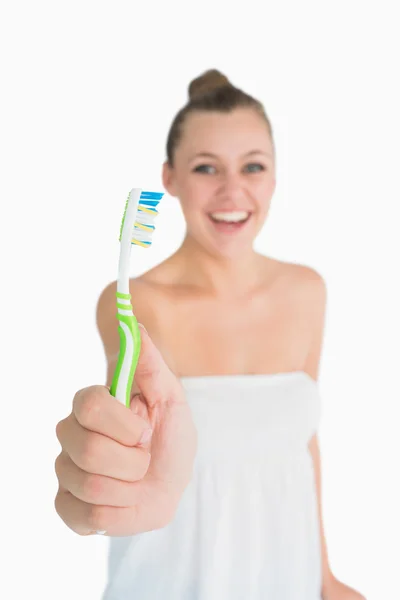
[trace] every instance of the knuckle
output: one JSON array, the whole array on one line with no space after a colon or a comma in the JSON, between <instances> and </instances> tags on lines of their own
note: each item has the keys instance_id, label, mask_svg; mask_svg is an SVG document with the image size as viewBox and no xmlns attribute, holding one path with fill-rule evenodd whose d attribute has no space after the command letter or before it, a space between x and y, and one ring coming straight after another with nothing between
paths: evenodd
<instances>
[{"instance_id":1,"label":"knuckle","mask_svg":"<svg viewBox=\"0 0 400 600\"><path fill-rule=\"evenodd\" d=\"M57 477L59 481L60 481L62 470L62 464L61 466L62 458L62 453L60 453L56 458L54 462L54 470Z\"/></svg>"},{"instance_id":2,"label":"knuckle","mask_svg":"<svg viewBox=\"0 0 400 600\"><path fill-rule=\"evenodd\" d=\"M56 436L60 444L62 444L62 436L65 423L66 419L61 419L57 424L55 430Z\"/></svg>"},{"instance_id":3,"label":"knuckle","mask_svg":"<svg viewBox=\"0 0 400 600\"><path fill-rule=\"evenodd\" d=\"M88 521L88 526L90 530L95 531L103 530L108 531L110 527L110 512L108 506L96 505L91 505L89 510Z\"/></svg>"},{"instance_id":4,"label":"knuckle","mask_svg":"<svg viewBox=\"0 0 400 600\"><path fill-rule=\"evenodd\" d=\"M103 495L104 491L104 478L98 475L88 473L83 477L82 488L82 492L83 496L87 502L96 501Z\"/></svg>"},{"instance_id":5,"label":"knuckle","mask_svg":"<svg viewBox=\"0 0 400 600\"><path fill-rule=\"evenodd\" d=\"M61 517L60 502L60 491L58 491L55 497L54 502L54 508L57 514Z\"/></svg>"},{"instance_id":6,"label":"knuckle","mask_svg":"<svg viewBox=\"0 0 400 600\"><path fill-rule=\"evenodd\" d=\"M54 508L57 514L68 527L71 527L70 511L68 510L68 506L66 500L66 496L65 492L64 492L59 489L54 499Z\"/></svg>"},{"instance_id":7,"label":"knuckle","mask_svg":"<svg viewBox=\"0 0 400 600\"><path fill-rule=\"evenodd\" d=\"M87 436L79 455L79 465L78 465L81 469L90 473L96 470L96 466L98 462L99 451L98 450L98 445L93 437Z\"/></svg>"},{"instance_id":8,"label":"knuckle","mask_svg":"<svg viewBox=\"0 0 400 600\"><path fill-rule=\"evenodd\" d=\"M74 412L81 425L88 426L94 423L97 419L100 409L100 400L98 392L96 391L96 387L86 389L84 392L78 392L74 399Z\"/></svg>"}]
</instances>

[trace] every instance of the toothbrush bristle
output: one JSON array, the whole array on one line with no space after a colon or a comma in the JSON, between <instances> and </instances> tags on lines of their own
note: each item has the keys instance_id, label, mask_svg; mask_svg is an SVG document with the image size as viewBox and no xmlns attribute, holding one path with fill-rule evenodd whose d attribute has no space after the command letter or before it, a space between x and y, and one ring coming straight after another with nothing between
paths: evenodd
<instances>
[{"instance_id":1,"label":"toothbrush bristle","mask_svg":"<svg viewBox=\"0 0 400 600\"><path fill-rule=\"evenodd\" d=\"M165 193L142 191L140 197L138 204L134 229L132 233L131 243L137 245L147 248L147 247L151 246L152 241L151 237L155 229L154 221L158 213L156 208ZM129 196L128 197L125 207L124 215L122 221L120 233L120 240L121 238L125 215L127 206L128 206Z\"/></svg>"},{"instance_id":2,"label":"toothbrush bristle","mask_svg":"<svg viewBox=\"0 0 400 600\"><path fill-rule=\"evenodd\" d=\"M154 221L158 213L156 208L164 194L155 192L142 191L139 201L134 230L132 236L131 243L137 245L144 247L148 247L151 245L152 241L151 237L155 229Z\"/></svg>"}]
</instances>

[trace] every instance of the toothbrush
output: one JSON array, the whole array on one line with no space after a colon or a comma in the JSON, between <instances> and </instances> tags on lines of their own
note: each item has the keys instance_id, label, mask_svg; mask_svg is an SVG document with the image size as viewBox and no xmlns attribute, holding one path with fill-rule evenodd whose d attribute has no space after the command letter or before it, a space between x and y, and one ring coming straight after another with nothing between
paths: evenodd
<instances>
[{"instance_id":1,"label":"toothbrush","mask_svg":"<svg viewBox=\"0 0 400 600\"><path fill-rule=\"evenodd\" d=\"M131 302L131 295L129 291L129 262L132 244L148 249L152 242L151 238L155 228L153 223L158 213L156 208L164 194L155 192L143 191L139 188L133 188L128 195L122 220L119 239L120 245L119 265L116 296L117 300L117 317L119 321L120 350L116 367L109 393L126 406L130 407L130 395L135 371L140 354L141 338L137 320L133 312Z\"/></svg>"}]
</instances>

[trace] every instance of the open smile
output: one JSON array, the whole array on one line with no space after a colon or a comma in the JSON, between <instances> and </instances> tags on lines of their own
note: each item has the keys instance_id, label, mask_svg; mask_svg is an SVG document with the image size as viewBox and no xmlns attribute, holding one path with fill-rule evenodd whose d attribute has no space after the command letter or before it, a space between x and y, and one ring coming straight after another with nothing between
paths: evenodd
<instances>
[{"instance_id":1,"label":"open smile","mask_svg":"<svg viewBox=\"0 0 400 600\"><path fill-rule=\"evenodd\" d=\"M247 212L247 216L237 220L231 220L231 217L226 217L226 220L221 217L221 213L218 213L219 217L214 217L213 214L209 213L208 216L213 226L218 232L222 233L231 234L236 233L243 230L247 225L251 219L252 215L252 212Z\"/></svg>"}]
</instances>

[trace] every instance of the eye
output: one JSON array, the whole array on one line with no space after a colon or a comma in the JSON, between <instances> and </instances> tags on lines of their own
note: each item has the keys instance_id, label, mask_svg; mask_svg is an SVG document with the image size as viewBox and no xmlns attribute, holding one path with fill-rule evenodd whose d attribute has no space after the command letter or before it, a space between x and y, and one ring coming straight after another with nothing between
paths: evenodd
<instances>
[{"instance_id":1,"label":"eye","mask_svg":"<svg viewBox=\"0 0 400 600\"><path fill-rule=\"evenodd\" d=\"M251 173L263 171L266 169L265 166L259 163L251 163L245 166L246 170Z\"/></svg>"},{"instance_id":2,"label":"eye","mask_svg":"<svg viewBox=\"0 0 400 600\"><path fill-rule=\"evenodd\" d=\"M202 164L197 166L192 170L195 172L201 173L212 174L214 171L215 173L215 167L211 166L213 165Z\"/></svg>"}]
</instances>

